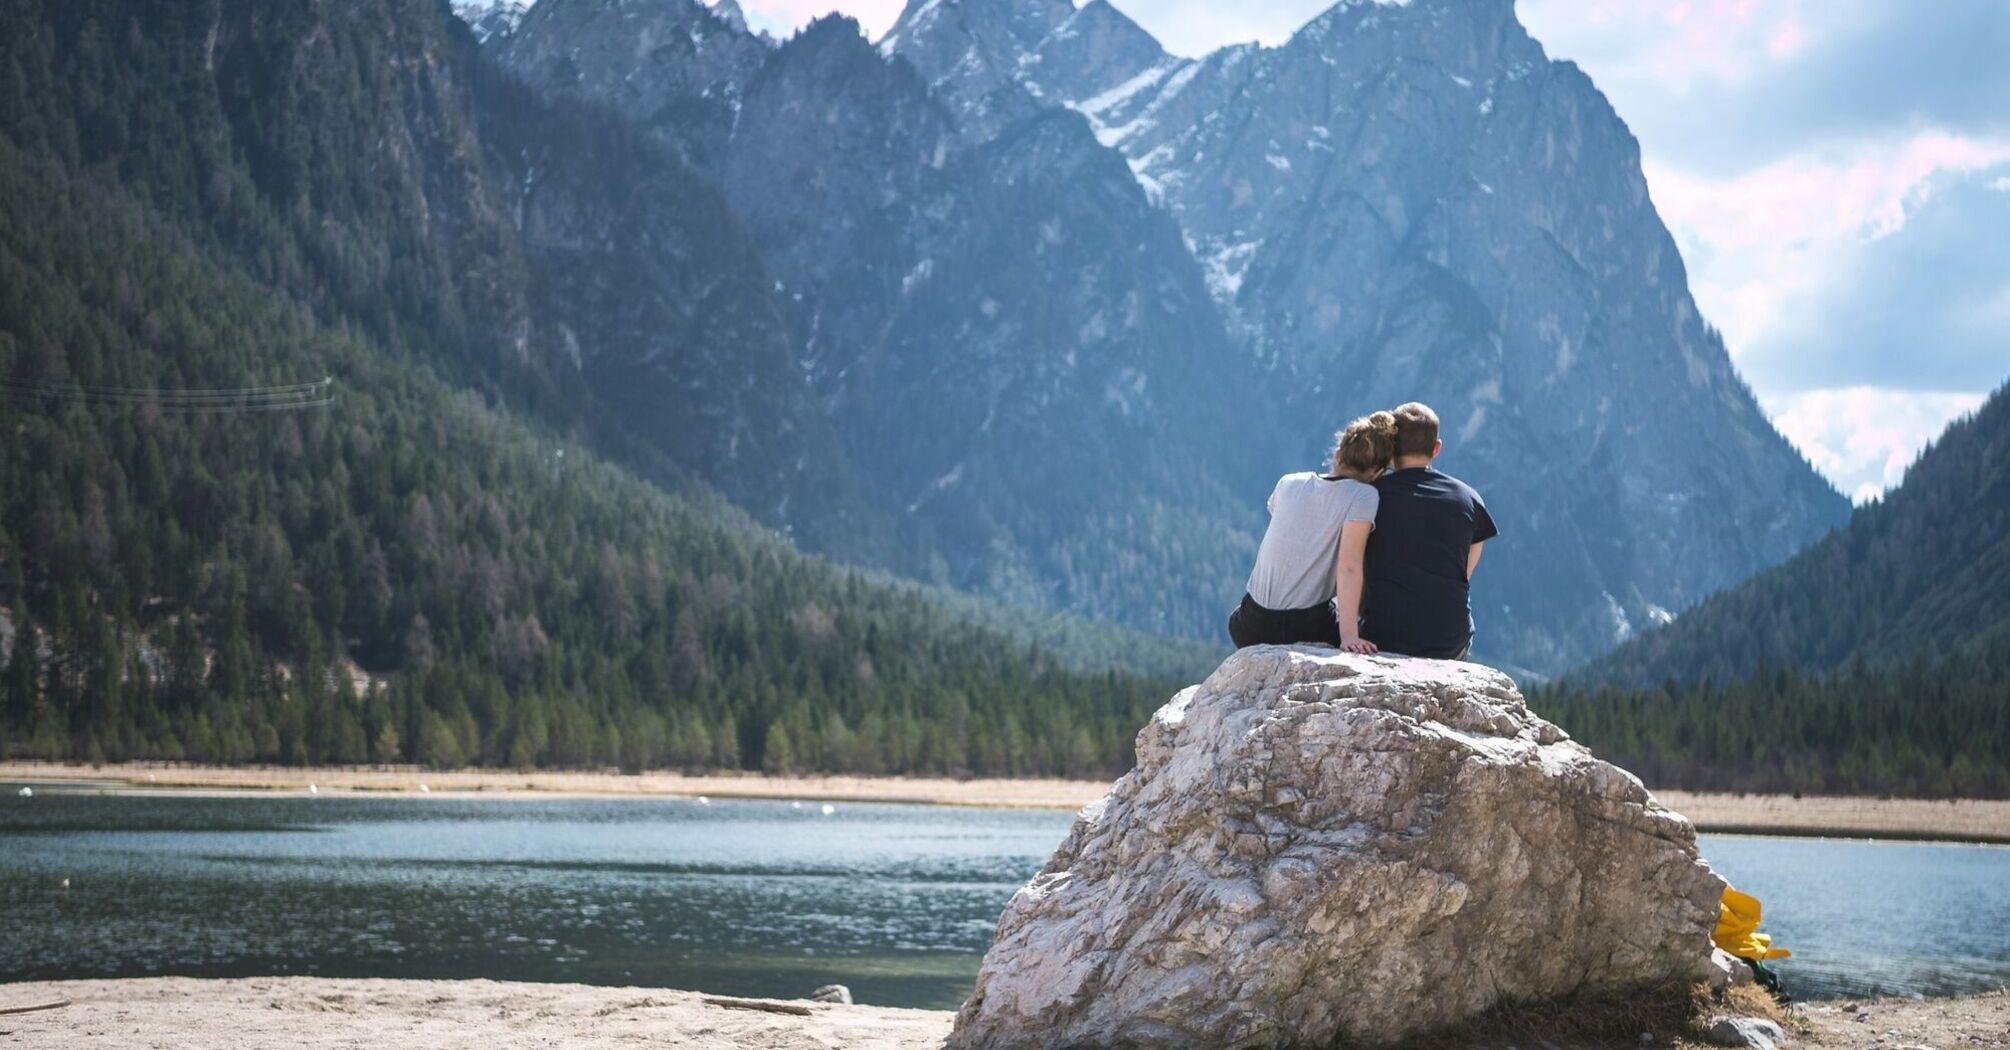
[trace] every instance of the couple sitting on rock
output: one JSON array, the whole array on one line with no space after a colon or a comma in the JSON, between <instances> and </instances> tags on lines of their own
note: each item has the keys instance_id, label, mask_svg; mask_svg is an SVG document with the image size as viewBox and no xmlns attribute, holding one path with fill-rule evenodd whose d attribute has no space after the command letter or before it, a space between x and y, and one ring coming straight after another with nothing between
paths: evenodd
<instances>
[{"instance_id":1,"label":"couple sitting on rock","mask_svg":"<svg viewBox=\"0 0 2010 1050\"><path fill-rule=\"evenodd\" d=\"M1485 542L1498 533L1479 495L1466 484L1431 467L1442 449L1438 417L1428 406L1413 402L1354 421L1338 434L1330 474L1294 473L1280 478L1268 502L1271 515L1244 598L1229 617L1228 630L1235 645L1320 643L1359 653L1387 652L1422 657L1463 659L1474 638L1468 587Z\"/></svg>"}]
</instances>

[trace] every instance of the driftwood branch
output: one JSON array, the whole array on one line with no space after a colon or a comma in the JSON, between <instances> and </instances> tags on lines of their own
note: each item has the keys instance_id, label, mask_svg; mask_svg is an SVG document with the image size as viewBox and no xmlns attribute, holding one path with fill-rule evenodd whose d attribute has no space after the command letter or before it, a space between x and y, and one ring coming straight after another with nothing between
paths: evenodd
<instances>
[{"instance_id":1,"label":"driftwood branch","mask_svg":"<svg viewBox=\"0 0 2010 1050\"><path fill-rule=\"evenodd\" d=\"M813 1008L805 1005L767 1000L749 999L725 997L703 997L702 1002L709 1005L732 1009L750 1010L801 1016L810 1016L816 1012Z\"/></svg>"},{"instance_id":2,"label":"driftwood branch","mask_svg":"<svg viewBox=\"0 0 2010 1050\"><path fill-rule=\"evenodd\" d=\"M22 1006L0 1006L0 1015L21 1014L61 1008L71 1005L71 1001L68 998L49 1002Z\"/></svg>"}]
</instances>

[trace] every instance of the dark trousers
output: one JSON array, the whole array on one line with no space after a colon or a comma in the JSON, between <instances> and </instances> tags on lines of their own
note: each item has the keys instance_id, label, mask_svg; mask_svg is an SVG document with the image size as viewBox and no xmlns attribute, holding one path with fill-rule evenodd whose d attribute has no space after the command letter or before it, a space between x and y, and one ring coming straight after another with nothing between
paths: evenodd
<instances>
[{"instance_id":1,"label":"dark trousers","mask_svg":"<svg viewBox=\"0 0 2010 1050\"><path fill-rule=\"evenodd\" d=\"M1308 608L1285 610L1268 609L1246 594L1228 618L1228 632L1237 649L1256 645L1314 643L1338 647L1339 629L1331 602Z\"/></svg>"}]
</instances>

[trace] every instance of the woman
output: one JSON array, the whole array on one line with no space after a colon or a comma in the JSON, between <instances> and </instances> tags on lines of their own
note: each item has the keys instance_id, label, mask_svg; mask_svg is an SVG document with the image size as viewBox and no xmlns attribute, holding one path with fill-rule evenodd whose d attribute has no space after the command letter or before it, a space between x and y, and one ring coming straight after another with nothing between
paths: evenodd
<instances>
[{"instance_id":1,"label":"woman","mask_svg":"<svg viewBox=\"0 0 2010 1050\"><path fill-rule=\"evenodd\" d=\"M1229 635L1238 648L1262 644L1321 643L1360 653L1375 653L1376 647L1358 635L1364 552L1380 500L1373 483L1388 465L1394 452L1395 418L1384 410L1352 422L1336 436L1331 474L1293 473L1280 478L1268 502L1271 516L1244 598L1228 619Z\"/></svg>"}]
</instances>

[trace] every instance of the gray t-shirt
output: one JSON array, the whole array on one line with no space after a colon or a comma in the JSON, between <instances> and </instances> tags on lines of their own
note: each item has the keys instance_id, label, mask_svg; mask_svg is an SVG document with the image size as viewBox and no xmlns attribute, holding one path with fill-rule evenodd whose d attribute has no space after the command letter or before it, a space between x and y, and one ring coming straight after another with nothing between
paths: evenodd
<instances>
[{"instance_id":1,"label":"gray t-shirt","mask_svg":"<svg viewBox=\"0 0 2010 1050\"><path fill-rule=\"evenodd\" d=\"M1380 499L1376 487L1347 478L1333 479L1309 472L1284 475L1278 482L1268 502L1271 516L1246 590L1259 605L1274 610L1313 608L1335 597L1335 575L1339 536L1346 521L1374 522Z\"/></svg>"}]
</instances>

